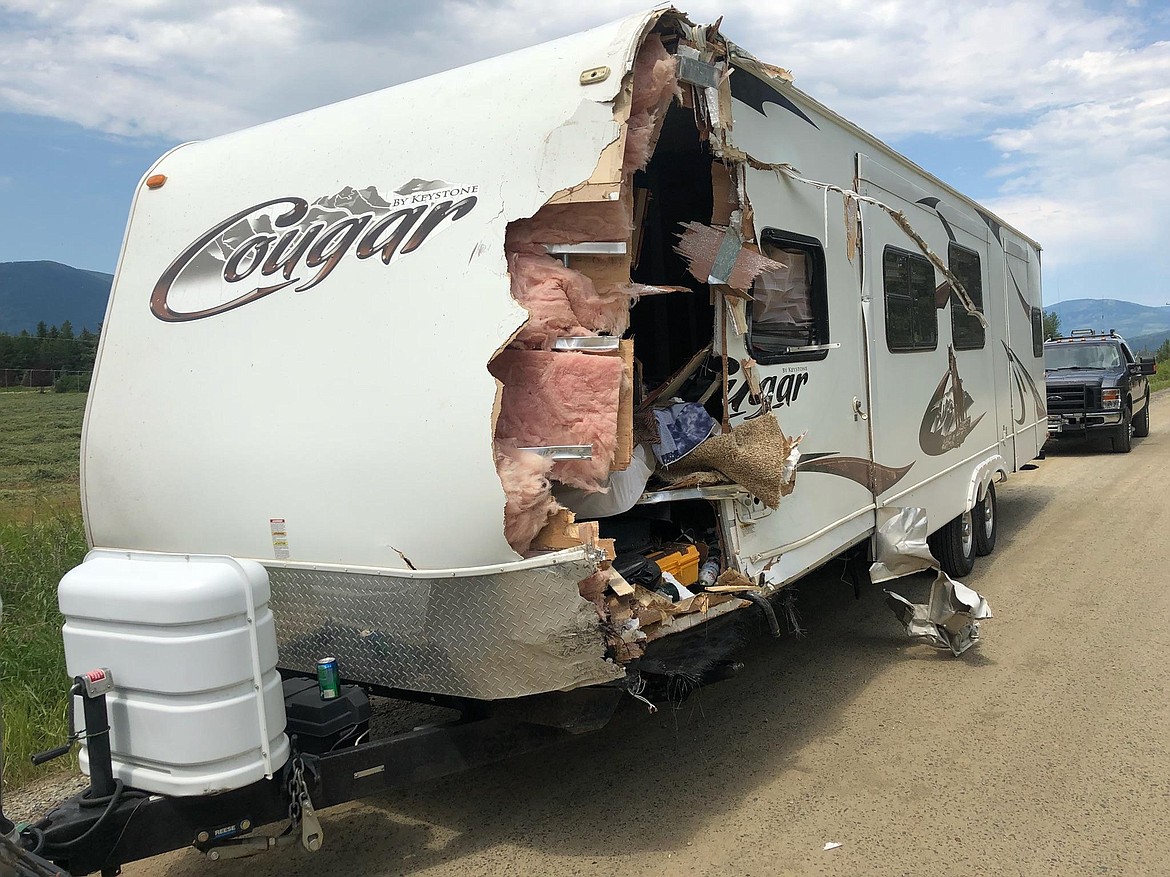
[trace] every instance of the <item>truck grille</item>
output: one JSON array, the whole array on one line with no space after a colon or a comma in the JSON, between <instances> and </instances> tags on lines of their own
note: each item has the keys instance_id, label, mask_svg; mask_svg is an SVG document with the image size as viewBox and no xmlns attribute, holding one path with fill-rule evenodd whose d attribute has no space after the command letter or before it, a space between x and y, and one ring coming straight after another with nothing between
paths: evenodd
<instances>
[{"instance_id":1,"label":"truck grille","mask_svg":"<svg viewBox=\"0 0 1170 877\"><path fill-rule=\"evenodd\" d=\"M1047 389L1047 409L1049 414L1058 414L1066 412L1076 412L1099 408L1099 387L1081 384L1052 387Z\"/></svg>"}]
</instances>

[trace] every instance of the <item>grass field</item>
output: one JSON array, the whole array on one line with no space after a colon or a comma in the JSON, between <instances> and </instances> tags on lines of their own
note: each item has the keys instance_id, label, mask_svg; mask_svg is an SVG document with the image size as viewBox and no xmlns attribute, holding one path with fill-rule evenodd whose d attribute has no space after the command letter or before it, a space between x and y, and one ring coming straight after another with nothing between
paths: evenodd
<instances>
[{"instance_id":1,"label":"grass field","mask_svg":"<svg viewBox=\"0 0 1170 877\"><path fill-rule=\"evenodd\" d=\"M81 561L86 549L78 496L80 431L86 396L82 393L0 392L0 598L4 604L0 625L0 690L4 714L4 781L15 786L43 772L60 770L62 761L37 769L29 764L29 754L65 742L67 690L55 590L62 574Z\"/></svg>"},{"instance_id":2,"label":"grass field","mask_svg":"<svg viewBox=\"0 0 1170 877\"><path fill-rule=\"evenodd\" d=\"M1166 361L1158 364L1158 373L1149 378L1149 384L1150 390L1152 393L1170 386L1170 361Z\"/></svg>"}]
</instances>

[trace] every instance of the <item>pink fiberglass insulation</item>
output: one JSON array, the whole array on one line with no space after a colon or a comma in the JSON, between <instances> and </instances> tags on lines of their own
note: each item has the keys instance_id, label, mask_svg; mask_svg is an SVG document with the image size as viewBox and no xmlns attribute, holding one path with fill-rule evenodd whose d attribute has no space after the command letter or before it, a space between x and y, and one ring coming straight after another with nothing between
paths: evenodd
<instances>
[{"instance_id":1,"label":"pink fiberglass insulation","mask_svg":"<svg viewBox=\"0 0 1170 877\"><path fill-rule=\"evenodd\" d=\"M506 498L504 517L505 538L517 553L523 554L554 512L561 508L551 495L551 484L548 477L553 462L538 454L502 444L496 444L496 466Z\"/></svg>"},{"instance_id":2,"label":"pink fiberglass insulation","mask_svg":"<svg viewBox=\"0 0 1170 877\"><path fill-rule=\"evenodd\" d=\"M627 200L544 205L533 217L512 222L507 225L505 247L508 252L524 251L529 245L564 244L604 241L627 241L632 231L631 209Z\"/></svg>"},{"instance_id":3,"label":"pink fiberglass insulation","mask_svg":"<svg viewBox=\"0 0 1170 877\"><path fill-rule=\"evenodd\" d=\"M529 319L521 329L515 340L519 346L531 348L550 348L557 337L591 335L591 331L584 327L571 304L571 300L586 300L596 296L592 281L581 273L567 268L551 256L529 253L509 253L508 258L512 295L529 313Z\"/></svg>"},{"instance_id":4,"label":"pink fiberglass insulation","mask_svg":"<svg viewBox=\"0 0 1170 877\"><path fill-rule=\"evenodd\" d=\"M678 84L675 58L667 52L659 36L652 33L645 41L639 51L634 64L634 76L630 115L627 127L623 169L627 175L645 168L653 151L661 120L673 96L681 98L682 94Z\"/></svg>"},{"instance_id":5,"label":"pink fiberglass insulation","mask_svg":"<svg viewBox=\"0 0 1170 877\"><path fill-rule=\"evenodd\" d=\"M591 460L555 462L550 473L553 479L594 493L603 490L609 474L617 441L617 414L623 370L620 357L580 353L508 348L500 352L488 368L503 384L501 406L496 425L496 438L503 446L534 447L565 445L592 445L593 455Z\"/></svg>"},{"instance_id":6,"label":"pink fiberglass insulation","mask_svg":"<svg viewBox=\"0 0 1170 877\"><path fill-rule=\"evenodd\" d=\"M573 286L566 289L571 309L581 324L594 332L621 337L629 327L630 313L633 298L627 291L628 284L612 284L597 290L590 281L587 286Z\"/></svg>"},{"instance_id":7,"label":"pink fiberglass insulation","mask_svg":"<svg viewBox=\"0 0 1170 877\"><path fill-rule=\"evenodd\" d=\"M549 349L558 336L584 336L602 333L619 337L629 326L629 309L634 298L629 289L630 284L610 284L599 291L587 275L565 266L558 260L545 254L535 245L527 245L524 252L510 252L508 256L512 295L530 314L529 320L517 335L516 342L521 347Z\"/></svg>"}]
</instances>

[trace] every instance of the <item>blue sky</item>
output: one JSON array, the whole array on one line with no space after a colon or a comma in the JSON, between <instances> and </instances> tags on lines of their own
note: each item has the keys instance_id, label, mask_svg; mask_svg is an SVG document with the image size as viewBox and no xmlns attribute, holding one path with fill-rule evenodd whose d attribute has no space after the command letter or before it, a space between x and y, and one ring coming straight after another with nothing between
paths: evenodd
<instances>
[{"instance_id":1,"label":"blue sky","mask_svg":"<svg viewBox=\"0 0 1170 877\"><path fill-rule=\"evenodd\" d=\"M679 4L699 22L724 16L723 33L756 55L792 70L801 88L890 143L929 170L987 205L1044 245L1045 302L1078 298L1120 298L1150 305L1170 304L1170 248L1161 241L1170 219L1163 181L1170 180L1170 3L1135 0L1023 0L959 4L946 0L726 0ZM0 261L49 259L93 270L113 272L133 188L154 159L175 143L205 138L548 39L628 14L648 4L634 0L596 0L589 4L548 0L437 0L433 2L210 0L197 4L171 0L0 0Z\"/></svg>"}]
</instances>

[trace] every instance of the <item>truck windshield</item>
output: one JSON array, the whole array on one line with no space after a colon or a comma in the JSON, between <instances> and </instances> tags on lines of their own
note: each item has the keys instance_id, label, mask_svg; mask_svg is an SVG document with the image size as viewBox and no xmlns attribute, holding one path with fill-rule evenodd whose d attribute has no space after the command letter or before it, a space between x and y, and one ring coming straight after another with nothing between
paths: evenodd
<instances>
[{"instance_id":1,"label":"truck windshield","mask_svg":"<svg viewBox=\"0 0 1170 877\"><path fill-rule=\"evenodd\" d=\"M1045 369L1095 369L1114 368L1120 365L1120 357L1117 345L1109 342L1094 343L1090 342L1073 342L1046 345L1044 355Z\"/></svg>"}]
</instances>

